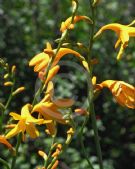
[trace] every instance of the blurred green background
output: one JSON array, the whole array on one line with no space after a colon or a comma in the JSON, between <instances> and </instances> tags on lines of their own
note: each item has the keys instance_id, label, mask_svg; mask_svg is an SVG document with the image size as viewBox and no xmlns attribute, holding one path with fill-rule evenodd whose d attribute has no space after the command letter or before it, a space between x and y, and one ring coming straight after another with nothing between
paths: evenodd
<instances>
[{"instance_id":1,"label":"blurred green background","mask_svg":"<svg viewBox=\"0 0 135 169\"><path fill-rule=\"evenodd\" d=\"M58 0L0 0L0 57L4 59L11 65L15 64L17 67L17 86L23 85L27 88L23 94L19 95L15 98L10 106L10 111L20 111L20 109L24 103L31 102L36 89L38 85L37 76L28 65L29 60L36 54L42 51L45 47L45 44L48 40L55 48L58 44L53 41L61 36L60 35L59 29L61 22L71 15L71 1L67 0L62 1ZM102 150L105 169L135 169L135 111L121 107L114 101L110 92L106 88L95 102L95 106ZM107 79L122 80L133 85L135 84L135 39L131 39L122 59L119 63L116 60L117 52L114 48L116 37L115 32L107 31L94 43L93 56L99 59L99 64L95 66L94 73L97 77L97 81L100 82ZM87 94L87 79L85 71L79 66L79 62L73 57L67 56L62 59L61 66L61 70L54 80L56 89L55 96L61 97L73 97L76 101L76 107L85 105ZM134 0L102 0L97 10L96 31L105 24L116 22L127 24L134 20L135 12L134 8L135 4ZM20 157L18 158L16 168L21 169L32 169L39 165L43 165L43 160L37 155L37 151L40 149L48 151L50 140L45 134L43 130L39 139L35 140L27 139L27 141L21 145L19 153ZM63 155L60 160L60 169L88 169L87 161L86 161L82 150L80 147L80 139L76 136L75 136L71 145ZM84 143L88 154L96 169L98 169L95 146L93 137L93 133L91 129L91 122L89 122L84 131ZM87 47L89 39L89 25L83 22L79 22L71 33L69 39L75 42L83 42ZM89 0L79 0L80 6L79 4L78 14L90 16ZM0 84L0 101L4 103L8 96L9 92L8 88L3 88L3 71L0 67L0 73L1 77ZM8 150L3 149L3 145L0 145L1 150L0 155L2 158L11 160ZM64 128L60 130L58 140L63 143L65 129ZM83 117L75 117L78 127L79 128L83 121ZM78 51L85 56L85 53L81 50ZM13 145L16 139L12 139ZM72 46L73 49L77 50L77 48Z\"/></svg>"}]
</instances>

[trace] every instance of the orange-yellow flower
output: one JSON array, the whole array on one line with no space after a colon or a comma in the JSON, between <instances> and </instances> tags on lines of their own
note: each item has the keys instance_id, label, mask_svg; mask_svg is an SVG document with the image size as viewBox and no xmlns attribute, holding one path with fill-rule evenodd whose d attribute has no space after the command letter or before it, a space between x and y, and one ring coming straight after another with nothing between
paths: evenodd
<instances>
[{"instance_id":1,"label":"orange-yellow flower","mask_svg":"<svg viewBox=\"0 0 135 169\"><path fill-rule=\"evenodd\" d=\"M49 70L48 75L46 79L46 81L45 78L46 71L42 72L44 71L39 72L38 77L42 80L43 80L44 82L45 79L45 83L46 85L51 79L52 81L52 78L56 75L60 68L60 67L61 66L57 65L55 66Z\"/></svg>"},{"instance_id":2,"label":"orange-yellow flower","mask_svg":"<svg viewBox=\"0 0 135 169\"><path fill-rule=\"evenodd\" d=\"M13 112L10 113L10 115L15 119L13 120L17 120L19 121L15 126L15 127L8 132L5 137L7 138L5 139L8 139L18 134L18 133L22 133L23 137L23 141L24 139L24 133L27 132L30 136L31 138L35 138L39 136L39 132L35 126L35 124L42 125L40 124L49 123L51 122L51 120L47 121L49 120L39 119L37 119L31 116L30 109L31 111L32 107L30 104L27 104L23 106L21 111L21 115L17 114Z\"/></svg>"},{"instance_id":3,"label":"orange-yellow flower","mask_svg":"<svg viewBox=\"0 0 135 169\"><path fill-rule=\"evenodd\" d=\"M103 31L108 30L108 29L111 30L115 31L118 37L118 39L115 45L115 49L116 48L121 44L121 46L118 54L117 57L118 61L121 58L125 48L128 46L129 37L135 37L135 28L133 27L129 27L135 23L133 21L132 23L128 25L124 25L117 23L108 24L104 26L98 31L94 37L95 38L100 35Z\"/></svg>"},{"instance_id":4,"label":"orange-yellow flower","mask_svg":"<svg viewBox=\"0 0 135 169\"><path fill-rule=\"evenodd\" d=\"M71 99L63 99L53 100L53 91L54 93L53 83L50 81L47 88L45 97L37 104L34 106L33 111L34 112L39 112L44 118L45 119L49 120L53 120L52 123L46 124L49 131L51 135L54 135L56 130L55 127L55 122L60 122L58 123L66 124L66 122L63 118L62 113L61 115L60 109L65 108L71 107L74 103L75 102Z\"/></svg>"},{"instance_id":5,"label":"orange-yellow flower","mask_svg":"<svg viewBox=\"0 0 135 169\"><path fill-rule=\"evenodd\" d=\"M63 32L68 29L74 29L74 27L75 23L81 21L79 20L84 20L90 23L91 25L93 22L89 17L85 16L75 16L73 22L74 23L70 23L72 22L72 17L69 17L68 20L67 18L65 22L62 22L61 26L60 31Z\"/></svg>"},{"instance_id":6,"label":"orange-yellow flower","mask_svg":"<svg viewBox=\"0 0 135 169\"><path fill-rule=\"evenodd\" d=\"M100 89L104 87L110 88L109 89L112 93L117 102L122 106L127 107L133 109L135 109L135 87L129 84L122 81L108 80L104 81L100 84L96 86L100 88Z\"/></svg>"},{"instance_id":7,"label":"orange-yellow flower","mask_svg":"<svg viewBox=\"0 0 135 169\"><path fill-rule=\"evenodd\" d=\"M12 145L9 143L5 137L6 136L0 135L0 143L4 144L6 146L10 149L13 149Z\"/></svg>"},{"instance_id":8,"label":"orange-yellow flower","mask_svg":"<svg viewBox=\"0 0 135 169\"><path fill-rule=\"evenodd\" d=\"M48 48L44 50L45 51L41 53L36 55L35 57L30 60L29 65L30 66L34 66L34 71L36 72L45 71L46 67L47 68L50 58L50 52L53 53L57 52L56 51L56 49L53 50L49 48L48 50ZM71 49L67 48L60 48L53 62L52 67L56 65L63 56L67 54L72 54L79 58L80 60L84 60L84 58L77 52Z\"/></svg>"},{"instance_id":9,"label":"orange-yellow flower","mask_svg":"<svg viewBox=\"0 0 135 169\"><path fill-rule=\"evenodd\" d=\"M39 73L38 74L39 78L43 80L47 80L45 81L46 85L57 73L60 68L60 67L61 66L57 65L60 60L64 55L68 54L72 54L76 56L82 63L84 65L83 61L85 61L86 62L84 57L80 54L77 52L71 49L67 48L60 48L57 54L54 59L50 69L48 73L47 79L44 79L44 76L45 78L47 68L50 61L51 58L52 60L52 56L55 55L56 51L56 49L53 50L51 46L47 47L47 48L43 50L45 51L37 55L33 58L30 60L29 65L30 66L34 66L34 71Z\"/></svg>"}]
</instances>

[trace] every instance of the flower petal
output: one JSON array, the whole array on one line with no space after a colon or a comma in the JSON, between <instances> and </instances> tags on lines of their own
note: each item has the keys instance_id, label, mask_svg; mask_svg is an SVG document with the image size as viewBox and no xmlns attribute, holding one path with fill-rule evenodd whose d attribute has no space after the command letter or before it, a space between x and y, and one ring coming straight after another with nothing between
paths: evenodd
<instances>
[{"instance_id":1,"label":"flower petal","mask_svg":"<svg viewBox=\"0 0 135 169\"><path fill-rule=\"evenodd\" d=\"M5 136L0 135L0 143L1 143L5 145L10 149L13 149L12 145L7 141Z\"/></svg>"},{"instance_id":2,"label":"flower petal","mask_svg":"<svg viewBox=\"0 0 135 169\"><path fill-rule=\"evenodd\" d=\"M128 32L125 30L121 30L120 33L120 38L122 42L124 48L128 45L129 37Z\"/></svg>"},{"instance_id":3,"label":"flower petal","mask_svg":"<svg viewBox=\"0 0 135 169\"><path fill-rule=\"evenodd\" d=\"M34 68L34 72L39 72L45 70L48 64L49 60L46 59L44 60L40 63L35 66Z\"/></svg>"},{"instance_id":4,"label":"flower petal","mask_svg":"<svg viewBox=\"0 0 135 169\"><path fill-rule=\"evenodd\" d=\"M65 124L65 120L64 120L62 115L57 109L58 107L54 105L54 104L50 102L45 102L47 103L40 103L34 106L33 111L34 113L35 111L41 113L45 118L45 115L49 116L51 120L55 120L61 123Z\"/></svg>"},{"instance_id":5,"label":"flower petal","mask_svg":"<svg viewBox=\"0 0 135 169\"><path fill-rule=\"evenodd\" d=\"M54 88L52 80L51 82L50 80L47 86L46 92L45 93L45 97L41 100L42 104L44 102L51 101L51 97L52 99L54 92Z\"/></svg>"},{"instance_id":6,"label":"flower petal","mask_svg":"<svg viewBox=\"0 0 135 169\"><path fill-rule=\"evenodd\" d=\"M17 124L13 129L8 132L5 137L6 139L10 139L10 138L15 136L16 135L22 131L20 129Z\"/></svg>"},{"instance_id":7,"label":"flower petal","mask_svg":"<svg viewBox=\"0 0 135 169\"><path fill-rule=\"evenodd\" d=\"M55 58L52 66L55 66L64 55L68 54L72 54L79 58L79 59L84 60L84 58L77 52L71 49L67 48L60 48L60 49L57 54Z\"/></svg>"},{"instance_id":8,"label":"flower petal","mask_svg":"<svg viewBox=\"0 0 135 169\"><path fill-rule=\"evenodd\" d=\"M36 127L35 127L33 123L30 123L26 125L26 131L30 136L30 137L34 139L39 136L39 132Z\"/></svg>"},{"instance_id":9,"label":"flower petal","mask_svg":"<svg viewBox=\"0 0 135 169\"><path fill-rule=\"evenodd\" d=\"M60 68L60 67L61 66L57 65L55 66L51 69L50 69L46 80L45 83L46 84L56 75Z\"/></svg>"},{"instance_id":10,"label":"flower petal","mask_svg":"<svg viewBox=\"0 0 135 169\"><path fill-rule=\"evenodd\" d=\"M41 53L40 53L35 56L30 60L29 65L29 66L33 66L38 64L44 60L46 59L47 61L49 58L49 56L43 52Z\"/></svg>"},{"instance_id":11,"label":"flower petal","mask_svg":"<svg viewBox=\"0 0 135 169\"><path fill-rule=\"evenodd\" d=\"M53 103L57 106L61 108L66 107L70 107L74 104L74 100L72 99L56 99L58 100L54 100Z\"/></svg>"},{"instance_id":12,"label":"flower petal","mask_svg":"<svg viewBox=\"0 0 135 169\"><path fill-rule=\"evenodd\" d=\"M11 111L10 116L11 116L15 119L13 120L21 120L21 116L19 114L12 112Z\"/></svg>"}]
</instances>

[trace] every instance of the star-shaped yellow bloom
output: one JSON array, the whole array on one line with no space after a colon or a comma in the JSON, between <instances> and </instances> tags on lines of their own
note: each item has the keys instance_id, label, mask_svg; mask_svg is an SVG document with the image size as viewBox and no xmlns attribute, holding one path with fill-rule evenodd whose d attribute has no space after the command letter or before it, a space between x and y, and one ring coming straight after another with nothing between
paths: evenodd
<instances>
[{"instance_id":1,"label":"star-shaped yellow bloom","mask_svg":"<svg viewBox=\"0 0 135 169\"><path fill-rule=\"evenodd\" d=\"M72 99L61 99L53 100L53 94L54 92L53 83L50 81L47 88L45 97L37 104L34 106L33 111L33 112L37 112L41 114L40 115L44 117L44 119L49 120L53 120L52 123L46 124L47 127L51 135L54 135L55 133L56 128L55 127L55 122L58 122L62 124L66 124L66 121L64 120L62 115L60 111L59 110L63 108L67 108L72 106L74 104L74 100Z\"/></svg>"},{"instance_id":2,"label":"star-shaped yellow bloom","mask_svg":"<svg viewBox=\"0 0 135 169\"><path fill-rule=\"evenodd\" d=\"M133 109L135 109L135 87L129 84L122 81L109 80L105 80L107 81L104 81L98 85L96 86L100 89L101 89L105 87L109 88L109 89L112 93L116 101L122 106L127 107Z\"/></svg>"},{"instance_id":3,"label":"star-shaped yellow bloom","mask_svg":"<svg viewBox=\"0 0 135 169\"><path fill-rule=\"evenodd\" d=\"M123 53L125 48L128 46L129 37L135 37L135 27L130 27L134 24L134 20L132 23L128 25L124 25L117 23L108 24L104 26L98 31L94 37L95 38L100 35L103 31L107 30L111 30L115 31L118 37L118 39L115 45L115 49L116 48L121 44L119 52L117 56L118 61L120 59L121 59Z\"/></svg>"},{"instance_id":4,"label":"star-shaped yellow bloom","mask_svg":"<svg viewBox=\"0 0 135 169\"><path fill-rule=\"evenodd\" d=\"M23 106L21 111L21 115L17 114L13 112L10 113L10 115L15 119L13 120L18 120L19 122L15 125L13 129L7 133L5 137L7 138L5 139L8 139L18 134L18 133L22 133L23 137L23 141L24 139L24 135L26 131L30 136L31 138L35 138L39 136L39 132L35 126L35 124L42 125L40 124L49 123L51 122L51 120L37 119L31 116L30 109L31 111L32 107L30 104L27 104Z\"/></svg>"},{"instance_id":5,"label":"star-shaped yellow bloom","mask_svg":"<svg viewBox=\"0 0 135 169\"><path fill-rule=\"evenodd\" d=\"M65 22L62 22L61 26L60 31L63 32L68 29L74 29L74 27L75 23L81 21L79 20L83 20L89 22L91 25L93 22L89 17L85 16L75 16L73 22L74 23L71 23L72 19L72 17L69 17L68 20L67 18Z\"/></svg>"}]
</instances>

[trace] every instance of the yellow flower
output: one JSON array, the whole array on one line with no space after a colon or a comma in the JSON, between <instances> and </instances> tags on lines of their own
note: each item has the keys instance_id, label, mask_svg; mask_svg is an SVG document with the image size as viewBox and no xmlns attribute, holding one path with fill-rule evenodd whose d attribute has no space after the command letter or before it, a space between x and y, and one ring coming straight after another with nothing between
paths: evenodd
<instances>
[{"instance_id":1,"label":"yellow flower","mask_svg":"<svg viewBox=\"0 0 135 169\"><path fill-rule=\"evenodd\" d=\"M69 17L68 20L67 18L65 22L62 22L61 26L60 31L63 32L68 29L74 29L74 24L79 21L82 20L84 20L92 24L93 22L89 17L85 16L75 16L73 22L74 23L71 23L72 19L72 17Z\"/></svg>"},{"instance_id":2,"label":"yellow flower","mask_svg":"<svg viewBox=\"0 0 135 169\"><path fill-rule=\"evenodd\" d=\"M10 149L13 149L12 145L6 140L5 136L1 135L0 136L0 143L4 144L6 146Z\"/></svg>"},{"instance_id":3,"label":"yellow flower","mask_svg":"<svg viewBox=\"0 0 135 169\"><path fill-rule=\"evenodd\" d=\"M47 120L41 119L37 119L31 116L30 111L31 108L32 110L32 106L29 104L27 104L23 106L21 111L21 115L17 114L13 112L10 113L10 115L15 119L13 120L17 120L19 121L12 130L7 133L5 137L8 139L18 134L18 133L22 133L23 135L23 141L24 139L24 135L25 131L29 134L31 138L37 138L35 137L39 136L39 132L35 126L35 124L42 125L40 124L48 123L52 122Z\"/></svg>"},{"instance_id":4,"label":"yellow flower","mask_svg":"<svg viewBox=\"0 0 135 169\"><path fill-rule=\"evenodd\" d=\"M60 48L54 60L48 73L48 75L47 79L44 79L48 65L50 61L50 60L55 53L56 53L57 49L54 49L54 51L49 43L50 46L47 45L47 48L43 50L45 51L37 55L33 58L31 60L30 59L29 66L34 66L34 71L39 73L38 74L39 78L43 80L47 80L45 81L46 85L57 73L60 68L60 67L61 66L57 65L60 60L64 55L68 54L72 54L76 56L82 63L84 66L83 61L85 61L86 62L84 57L82 56L77 52L71 49L67 48Z\"/></svg>"},{"instance_id":5,"label":"yellow flower","mask_svg":"<svg viewBox=\"0 0 135 169\"><path fill-rule=\"evenodd\" d=\"M51 56L50 55L55 53L56 51L56 49L47 48L43 50L45 51L41 53L36 55L35 57L30 60L29 65L30 66L34 66L34 71L36 72L45 71L45 70L47 67ZM80 60L84 60L84 58L77 52L71 49L67 48L60 48L53 62L53 63L52 67L56 65L63 56L67 54L72 54L79 58Z\"/></svg>"},{"instance_id":6,"label":"yellow flower","mask_svg":"<svg viewBox=\"0 0 135 169\"><path fill-rule=\"evenodd\" d=\"M49 120L53 120L52 123L46 124L49 131L51 135L54 135L56 130L55 127L55 122L60 122L58 123L66 124L66 121L64 120L62 115L60 111L59 110L59 109L71 107L74 103L75 102L71 99L63 99L53 100L53 91L54 93L53 83L50 81L47 88L45 97L37 104L34 106L33 111L33 112L37 112L41 114L44 118L44 119Z\"/></svg>"},{"instance_id":7,"label":"yellow flower","mask_svg":"<svg viewBox=\"0 0 135 169\"><path fill-rule=\"evenodd\" d=\"M109 89L112 93L117 102L122 106L127 107L133 109L135 109L135 87L129 84L122 81L108 80L104 81L100 84L96 86L101 89L104 87L110 88Z\"/></svg>"},{"instance_id":8,"label":"yellow flower","mask_svg":"<svg viewBox=\"0 0 135 169\"><path fill-rule=\"evenodd\" d=\"M39 72L38 77L42 80L44 81L45 79L45 84L47 84L51 79L52 81L52 78L56 75L60 68L60 67L61 66L57 65L55 66L51 69L49 70L48 75L46 79L45 78L46 70L45 72L41 71L43 72Z\"/></svg>"},{"instance_id":9,"label":"yellow flower","mask_svg":"<svg viewBox=\"0 0 135 169\"><path fill-rule=\"evenodd\" d=\"M121 58L125 48L128 46L129 37L135 37L135 28L133 27L129 27L132 25L133 25L134 22L132 22L132 23L128 25L124 25L116 23L108 24L104 26L98 31L94 37L95 38L101 34L104 30L108 30L109 29L115 31L118 37L118 39L115 45L115 49L116 48L121 44L121 46L118 54L117 57L118 61Z\"/></svg>"}]
</instances>

